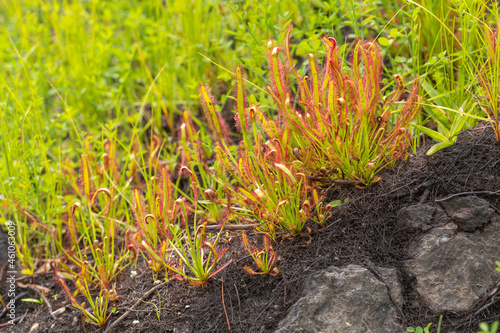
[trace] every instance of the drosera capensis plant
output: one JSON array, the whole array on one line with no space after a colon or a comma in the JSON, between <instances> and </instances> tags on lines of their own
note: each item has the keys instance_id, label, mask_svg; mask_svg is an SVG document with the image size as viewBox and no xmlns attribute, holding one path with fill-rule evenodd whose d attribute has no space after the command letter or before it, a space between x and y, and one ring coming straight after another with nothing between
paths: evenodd
<instances>
[{"instance_id":1,"label":"drosera capensis plant","mask_svg":"<svg viewBox=\"0 0 500 333\"><path fill-rule=\"evenodd\" d=\"M263 234L263 249L261 250L257 248L252 248L249 242L248 237L245 232L242 232L241 236L244 245L256 265L260 271L256 271L247 265L244 268L245 271L252 275L267 274L274 276L278 274L279 272L278 268L272 266L276 263L278 257L277 253L273 248L271 242L271 238L267 235Z\"/></svg>"},{"instance_id":2,"label":"drosera capensis plant","mask_svg":"<svg viewBox=\"0 0 500 333\"><path fill-rule=\"evenodd\" d=\"M34 271L36 258L34 256L33 249L28 245L30 240L34 238L39 231L42 230L48 235L53 238L57 235L56 231L51 227L44 223L34 214L27 209L16 202L20 217L19 220L24 221L25 219L26 223L21 223L17 230L17 235L20 242L21 246L16 246L16 250L17 256L22 264L22 273L28 275L33 275ZM56 247L54 243L50 243L50 247Z\"/></svg>"},{"instance_id":3,"label":"drosera capensis plant","mask_svg":"<svg viewBox=\"0 0 500 333\"><path fill-rule=\"evenodd\" d=\"M184 198L180 198L175 201L180 212L182 226L184 226L184 232L180 233L172 233L172 238L169 240L170 246L177 255L177 260L167 262L158 257L159 262L163 264L171 276L176 279L184 281L192 285L206 285L207 281L228 266L233 260L231 259L222 265L219 264L228 248L217 249L219 239L222 233L222 229L211 239L209 239L206 231L206 221L198 225L198 219L196 215L196 209L194 209L194 214L191 227L189 220L191 215ZM196 208L196 200L192 207Z\"/></svg>"},{"instance_id":4,"label":"drosera capensis plant","mask_svg":"<svg viewBox=\"0 0 500 333\"><path fill-rule=\"evenodd\" d=\"M229 247L224 247L219 250L219 239L223 232L222 227L216 235L207 234L206 227L208 221L199 221L197 214L197 205L199 194L199 189L197 179L188 167L183 166L180 171L187 173L190 177L194 203L190 208L183 197L176 200L179 208L181 219L181 224L185 229L185 233L174 233L171 241L171 245L178 257L177 263L173 265L168 265L168 269L174 278L185 281L192 285L205 285L207 281L232 263L233 258L221 265L219 265ZM231 211L230 204L226 208L226 213L221 222L223 227ZM190 221L192 218L192 227Z\"/></svg>"},{"instance_id":5,"label":"drosera capensis plant","mask_svg":"<svg viewBox=\"0 0 500 333\"><path fill-rule=\"evenodd\" d=\"M242 174L235 196L240 203L253 211L260 223L259 230L269 233L274 239L277 228L293 235L303 233L307 220L316 219L319 224L324 225L332 205L322 207L319 201L318 190L310 187L307 179L300 169L300 164L285 165L283 156L280 157L278 141L262 143L257 138L254 151L247 151L243 145L240 146L240 156L238 162L238 169L232 170L232 174L235 178L238 173ZM218 157L223 155L221 148L218 152ZM314 217L315 209L318 214Z\"/></svg>"},{"instance_id":6,"label":"drosera capensis plant","mask_svg":"<svg viewBox=\"0 0 500 333\"><path fill-rule=\"evenodd\" d=\"M151 213L148 213L139 190L135 189L133 192L133 213L136 224L136 232L127 231L130 237L128 237L129 245L136 249L141 249L149 259L147 261L150 268L153 272L158 273L165 269L164 264L169 263L173 260L172 250L170 248L170 242L173 233L178 233L179 229L176 224L177 211L178 211L176 203L173 197L174 193L173 186L168 172L166 168L161 168L161 181L154 202L154 207ZM168 280L167 274L164 279Z\"/></svg>"},{"instance_id":7,"label":"drosera capensis plant","mask_svg":"<svg viewBox=\"0 0 500 333\"><path fill-rule=\"evenodd\" d=\"M87 322L100 327L104 327L112 313L108 313L108 306L110 301L109 296L109 292L102 284L100 287L99 295L94 299L92 295L92 291L87 282L86 275L87 262L85 262L81 269L81 276L74 282L77 289L76 293L71 293L65 281L57 275L57 269L53 266L55 281L63 287L65 294L70 301L72 306L80 311L84 322ZM80 302L78 301L75 294L78 294L86 299L90 308L88 310L86 301Z\"/></svg>"},{"instance_id":8,"label":"drosera capensis plant","mask_svg":"<svg viewBox=\"0 0 500 333\"><path fill-rule=\"evenodd\" d=\"M173 192L173 185L170 181L166 168L162 172L162 188L155 201L155 208L153 213L147 214L145 210L138 190L134 190L135 212L138 231L131 234L130 243L146 255L149 267L156 273L164 271L165 275L164 279L168 282L170 277L187 282L192 285L205 285L209 279L221 271L231 263L232 259L221 266L219 264L228 248L217 249L222 230L209 240L206 230L206 221L200 224L197 215L198 188L196 178L187 167L183 166L180 171L188 174L190 178L194 201L192 205L187 204L185 198L174 199L172 196ZM192 211L194 215L191 221Z\"/></svg>"},{"instance_id":9,"label":"drosera capensis plant","mask_svg":"<svg viewBox=\"0 0 500 333\"><path fill-rule=\"evenodd\" d=\"M403 76L395 75L396 86L393 93L387 97L381 94L380 82L382 77L382 59L380 51L375 42L357 42L351 57L351 70L345 73L337 42L332 38L323 38L326 56L322 71L313 53L308 55L310 69L308 76L302 76L295 70L290 48L288 35L283 46L278 46L272 39L267 44L270 79L268 90L277 105L282 126L290 131L290 145L286 148L294 151L294 156L302 162L309 178L318 181L329 180L340 183L352 183L358 186L368 186L380 180L379 172L405 157L412 141L410 135L409 126L419 109L418 85L416 80L406 101L403 105L398 102L404 90ZM295 77L299 91L294 97L290 77ZM270 139L280 139L274 129L265 132ZM282 55L286 60L282 61Z\"/></svg>"},{"instance_id":10,"label":"drosera capensis plant","mask_svg":"<svg viewBox=\"0 0 500 333\"><path fill-rule=\"evenodd\" d=\"M228 192L227 188L229 181L225 174L223 165L221 161L217 159L213 159L214 153L214 143L204 128L200 126L200 130L196 131L193 122L195 121L200 125L199 121L188 111L184 111L183 116L183 121L180 126L179 131L179 142L182 153L182 160L181 165L189 169L189 173L196 183L200 196L197 201L200 215L210 223L220 223L229 203L230 194ZM192 197L195 193L189 193Z\"/></svg>"},{"instance_id":11,"label":"drosera capensis plant","mask_svg":"<svg viewBox=\"0 0 500 333\"><path fill-rule=\"evenodd\" d=\"M111 219L103 225L106 231L101 230L94 239L89 228L84 228L84 230L79 232L76 225L86 223L78 223L76 211L80 209L80 216L87 219L89 215L81 211L81 207L78 203L69 208L67 226L67 231L69 235L69 245L62 240L57 240L62 257L56 261L62 273L65 277L72 279L84 278L87 283L97 284L101 284L113 293L115 299L117 297L115 279L119 273L123 271L130 263L130 250L124 247L120 248L116 248L115 244L116 234L114 223ZM87 275L83 276L77 272L86 266L85 272Z\"/></svg>"},{"instance_id":12,"label":"drosera capensis plant","mask_svg":"<svg viewBox=\"0 0 500 333\"><path fill-rule=\"evenodd\" d=\"M236 122L244 140L240 141L239 152L232 151L226 144L225 126L218 110L216 102L206 86L200 85L200 94L203 104L206 117L211 123L211 127L217 138L216 149L216 158L222 162L226 171L230 176L232 184L231 191L233 200L241 206L251 211L259 223L258 230L267 233L274 239L276 235L277 228L293 235L302 234L306 221L314 219L323 226L332 205L321 206L317 190L310 187L307 178L303 172L303 164L299 161L292 162L292 151L288 149L290 137L288 129L283 127L280 131L274 121L267 118L257 106L248 107L245 97L244 80L240 66L236 70ZM268 133L274 133L274 138L262 143L262 136L259 125ZM314 209L319 210L313 217ZM248 131L251 125L253 131Z\"/></svg>"},{"instance_id":13,"label":"drosera capensis plant","mask_svg":"<svg viewBox=\"0 0 500 333\"><path fill-rule=\"evenodd\" d=\"M184 200L178 199L185 231L181 240L181 235L174 234L171 245L178 257L177 263L172 264L164 263L172 277L186 282L192 285L205 285L209 279L213 277L232 263L233 258L221 265L219 264L228 248L217 249L219 239L223 232L221 229L213 239L208 239L206 229L206 221L200 225L197 225L197 221L196 212L193 221L193 231L191 232L188 222L188 212Z\"/></svg>"},{"instance_id":14,"label":"drosera capensis plant","mask_svg":"<svg viewBox=\"0 0 500 333\"><path fill-rule=\"evenodd\" d=\"M54 240L62 256L57 261L59 267L65 277L75 280L81 279L90 284L99 284L108 290L113 299L117 299L116 286L113 281L119 273L127 267L130 251L123 246L117 248L115 242L117 235L114 219L110 218L108 214L113 203L113 195L110 189L102 187L94 191L94 184L92 180L92 174L89 159L84 153L81 157L80 182L80 190L83 195L83 203L77 202L68 207L65 235L61 233L54 236ZM99 197L104 195L107 199L107 204L102 215L96 214L93 210Z\"/></svg>"}]
</instances>

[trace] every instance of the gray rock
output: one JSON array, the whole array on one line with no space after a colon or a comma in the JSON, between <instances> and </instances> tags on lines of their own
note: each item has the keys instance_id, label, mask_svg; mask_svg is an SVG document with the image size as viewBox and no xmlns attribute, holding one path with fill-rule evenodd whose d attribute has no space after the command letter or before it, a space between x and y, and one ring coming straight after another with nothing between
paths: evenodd
<instances>
[{"instance_id":1,"label":"gray rock","mask_svg":"<svg viewBox=\"0 0 500 333\"><path fill-rule=\"evenodd\" d=\"M450 223L442 227L433 229L422 237L420 241L413 243L410 248L410 256L414 258L405 263L407 271L416 278L417 284L417 290L427 305L436 312L468 310L478 298L484 295L495 286L499 279L499 275L495 270L495 262L500 256L500 220L499 216L494 216L490 224L481 230L471 233L459 232L456 224Z\"/></svg>"},{"instance_id":2,"label":"gray rock","mask_svg":"<svg viewBox=\"0 0 500 333\"><path fill-rule=\"evenodd\" d=\"M433 227L440 227L452 222L451 220L446 213L440 206L436 206L436 210L433 217Z\"/></svg>"},{"instance_id":3,"label":"gray rock","mask_svg":"<svg viewBox=\"0 0 500 333\"><path fill-rule=\"evenodd\" d=\"M436 208L432 206L423 204L414 205L400 209L397 215L398 224L405 230L409 232L424 231L431 229L431 227L433 216L436 210Z\"/></svg>"},{"instance_id":4,"label":"gray rock","mask_svg":"<svg viewBox=\"0 0 500 333\"><path fill-rule=\"evenodd\" d=\"M373 269L377 272L380 278L386 285L389 291L389 295L391 299L398 309L402 309L403 299L402 291L398 276L397 270L393 268L387 268L377 267Z\"/></svg>"},{"instance_id":5,"label":"gray rock","mask_svg":"<svg viewBox=\"0 0 500 333\"><path fill-rule=\"evenodd\" d=\"M394 304L401 303L401 289L395 272L387 269L376 269L383 279L392 281L389 285L376 278L368 269L355 265L350 265L342 269L333 266L324 271L312 275L306 286L306 295L295 304L286 318L280 322L279 327L276 333L307 332L316 333L330 333L405 332L398 320L400 309ZM391 297L389 293L390 289L398 291Z\"/></svg>"},{"instance_id":6,"label":"gray rock","mask_svg":"<svg viewBox=\"0 0 500 333\"><path fill-rule=\"evenodd\" d=\"M441 202L441 204L450 218L464 231L472 232L486 225L495 214L494 210L490 208L489 204L486 200L473 196L466 197L457 197Z\"/></svg>"}]
</instances>

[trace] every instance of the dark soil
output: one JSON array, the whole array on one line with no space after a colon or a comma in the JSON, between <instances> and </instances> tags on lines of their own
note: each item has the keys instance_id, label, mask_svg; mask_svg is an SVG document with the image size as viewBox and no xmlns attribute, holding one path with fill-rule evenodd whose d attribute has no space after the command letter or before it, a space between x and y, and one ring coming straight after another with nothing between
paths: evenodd
<instances>
[{"instance_id":1,"label":"dark soil","mask_svg":"<svg viewBox=\"0 0 500 333\"><path fill-rule=\"evenodd\" d=\"M457 193L483 191L498 191L500 187L500 145L496 142L491 126L483 125L461 134L454 146L428 157L424 154L430 146L423 147L409 161L384 172L382 181L367 189L338 187L329 189L329 200L349 198L347 203L337 208L325 228L310 224L312 231L309 236L283 237L274 246L279 254L277 266L281 272L276 276L251 276L242 270L245 264L252 265L251 260L242 249L238 238L234 237L226 260L232 257L234 262L210 281L206 287L194 287L175 280L153 293L116 327L112 332L227 332L231 326L231 332L273 332L292 306L303 294L304 286L310 274L333 265L359 264L367 267L376 266L394 267L399 270L404 293L402 324L406 326L426 325L431 321L436 328L439 315L423 305L414 287L414 282L403 269L402 263L406 258L407 246L420 235L397 229L396 214L399 209L420 202L429 202ZM7 332L28 332L36 322L40 327L33 332L95 332L102 331L88 324L83 327L79 312L66 303L66 311L55 320L49 315L46 306L17 301L17 316L26 315L22 322L12 328L3 328ZM500 291L489 298L480 300L470 311L457 313L444 313L442 332L476 332L480 321L490 322L500 318ZM119 313L110 317L109 324L113 322L154 286L151 271L140 261L137 268L130 268L121 277L120 301L116 305ZM65 299L60 288L55 288L50 276L37 278L36 283L52 288L52 295L59 294L58 300L49 299L54 310L64 306ZM476 195L487 200L493 208L500 212L500 196ZM160 321L153 305L158 306L161 298ZM130 270L136 270L139 274L131 279ZM30 291L28 296L36 298L36 294ZM28 290L19 288L18 293Z\"/></svg>"}]
</instances>

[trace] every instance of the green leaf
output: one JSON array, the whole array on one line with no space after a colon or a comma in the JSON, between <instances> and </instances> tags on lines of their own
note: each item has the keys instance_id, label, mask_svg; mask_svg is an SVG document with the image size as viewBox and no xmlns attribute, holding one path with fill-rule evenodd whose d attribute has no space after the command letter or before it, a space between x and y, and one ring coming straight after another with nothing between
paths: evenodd
<instances>
[{"instance_id":1,"label":"green leaf","mask_svg":"<svg viewBox=\"0 0 500 333\"><path fill-rule=\"evenodd\" d=\"M222 140L225 138L225 134L221 122L218 109L212 95L208 92L208 88L204 85L200 85L200 96L202 101L203 107L204 112L207 120L210 126L217 136L218 139Z\"/></svg>"},{"instance_id":2,"label":"green leaf","mask_svg":"<svg viewBox=\"0 0 500 333\"><path fill-rule=\"evenodd\" d=\"M426 154L428 156L429 156L442 149L452 146L454 144L451 142L443 142L436 144L431 147Z\"/></svg>"},{"instance_id":3,"label":"green leaf","mask_svg":"<svg viewBox=\"0 0 500 333\"><path fill-rule=\"evenodd\" d=\"M429 323L427 326L427 327L424 328L424 332L426 333L430 333L430 329L429 329L432 324L433 323Z\"/></svg>"},{"instance_id":4,"label":"green leaf","mask_svg":"<svg viewBox=\"0 0 500 333\"><path fill-rule=\"evenodd\" d=\"M494 321L496 322L493 322L490 328L491 333L496 333L498 329L499 325L499 321Z\"/></svg>"},{"instance_id":5,"label":"green leaf","mask_svg":"<svg viewBox=\"0 0 500 333\"><path fill-rule=\"evenodd\" d=\"M383 37L379 37L378 39L378 43L382 46L388 47L390 44L389 40L387 38Z\"/></svg>"},{"instance_id":6,"label":"green leaf","mask_svg":"<svg viewBox=\"0 0 500 333\"><path fill-rule=\"evenodd\" d=\"M450 143L451 146L451 143L449 139L440 133L429 128L420 125L414 124L410 124L419 130L433 139L439 142L443 142Z\"/></svg>"},{"instance_id":7,"label":"green leaf","mask_svg":"<svg viewBox=\"0 0 500 333\"><path fill-rule=\"evenodd\" d=\"M345 199L343 203L342 200L335 200L328 203L328 205L331 205L332 207L332 208L340 206L347 202L347 199Z\"/></svg>"},{"instance_id":8,"label":"green leaf","mask_svg":"<svg viewBox=\"0 0 500 333\"><path fill-rule=\"evenodd\" d=\"M297 45L296 54L298 56L303 56L307 54L310 50L311 49L307 43L306 41L302 41Z\"/></svg>"},{"instance_id":9,"label":"green leaf","mask_svg":"<svg viewBox=\"0 0 500 333\"><path fill-rule=\"evenodd\" d=\"M251 94L247 97L248 99L248 103L251 104L257 104L257 99L255 95L256 94Z\"/></svg>"},{"instance_id":10,"label":"green leaf","mask_svg":"<svg viewBox=\"0 0 500 333\"><path fill-rule=\"evenodd\" d=\"M398 29L394 28L392 29L391 29L389 33L391 37L395 39L395 38L400 37L405 37L405 35L399 32Z\"/></svg>"},{"instance_id":11,"label":"green leaf","mask_svg":"<svg viewBox=\"0 0 500 333\"><path fill-rule=\"evenodd\" d=\"M467 119L469 118L462 115L459 115L455 120L452 125L450 131L451 138L452 137L454 137L458 135L461 131L467 127Z\"/></svg>"},{"instance_id":12,"label":"green leaf","mask_svg":"<svg viewBox=\"0 0 500 333\"><path fill-rule=\"evenodd\" d=\"M38 299L30 298L22 298L21 301L26 302L41 304L43 304L43 300L42 298Z\"/></svg>"},{"instance_id":13,"label":"green leaf","mask_svg":"<svg viewBox=\"0 0 500 333\"><path fill-rule=\"evenodd\" d=\"M479 328L484 332L489 332L489 327L487 323L483 322L479 324Z\"/></svg>"},{"instance_id":14,"label":"green leaf","mask_svg":"<svg viewBox=\"0 0 500 333\"><path fill-rule=\"evenodd\" d=\"M418 17L417 17L420 10L420 7L418 7L413 11L412 16L412 20L415 21L416 21Z\"/></svg>"},{"instance_id":15,"label":"green leaf","mask_svg":"<svg viewBox=\"0 0 500 333\"><path fill-rule=\"evenodd\" d=\"M165 265L164 261L163 260L150 246L147 242L143 241L142 240L142 244L143 246L146 250L156 261Z\"/></svg>"},{"instance_id":16,"label":"green leaf","mask_svg":"<svg viewBox=\"0 0 500 333\"><path fill-rule=\"evenodd\" d=\"M450 131L451 123L448 124L448 127L446 124L439 122L437 124L437 132L441 133L443 136L447 137L450 142L454 142L451 133L450 135Z\"/></svg>"},{"instance_id":17,"label":"green leaf","mask_svg":"<svg viewBox=\"0 0 500 333\"><path fill-rule=\"evenodd\" d=\"M226 72L222 72L218 74L217 77L218 80L227 81L231 80L232 78L232 76L228 73Z\"/></svg>"},{"instance_id":18,"label":"green leaf","mask_svg":"<svg viewBox=\"0 0 500 333\"><path fill-rule=\"evenodd\" d=\"M91 194L92 188L91 177L91 173L87 155L83 154L81 156L81 173L83 189L83 193L89 202L91 201Z\"/></svg>"},{"instance_id":19,"label":"green leaf","mask_svg":"<svg viewBox=\"0 0 500 333\"><path fill-rule=\"evenodd\" d=\"M363 21L361 25L364 26L373 21L375 17L374 15L368 17L364 20Z\"/></svg>"},{"instance_id":20,"label":"green leaf","mask_svg":"<svg viewBox=\"0 0 500 333\"><path fill-rule=\"evenodd\" d=\"M312 42L312 49L315 50L319 50L322 45L322 41L320 40L316 40Z\"/></svg>"}]
</instances>

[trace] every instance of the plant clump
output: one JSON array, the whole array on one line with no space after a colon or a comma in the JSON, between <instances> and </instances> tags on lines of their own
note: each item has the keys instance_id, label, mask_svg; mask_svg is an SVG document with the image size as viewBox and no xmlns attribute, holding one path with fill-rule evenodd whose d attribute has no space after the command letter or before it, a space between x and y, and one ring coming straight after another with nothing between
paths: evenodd
<instances>
[{"instance_id":1,"label":"plant clump","mask_svg":"<svg viewBox=\"0 0 500 333\"><path fill-rule=\"evenodd\" d=\"M394 92L388 96L383 96L380 84L382 77L382 57L379 49L374 42L357 42L351 57L351 70L347 72L343 70L343 61L336 42L333 38L323 38L326 57L321 71L314 54L308 54L309 66L309 75L301 77L295 69L288 40L289 34L283 47L276 46L274 40L267 43L270 78L270 84L267 88L278 107L281 132L288 132L289 143L287 149L293 151L295 157L302 162L309 179L317 181L331 180L338 183L352 183L358 186L367 186L380 180L380 171L407 156L407 151L412 142L409 127L412 120L419 110L418 80L414 81L410 94L404 104L398 103L404 90L403 78L399 75L395 74L396 87ZM281 139L273 126L264 127L269 138L279 140ZM294 76L299 90L294 92L294 87L290 82ZM284 54L285 61L279 56Z\"/></svg>"}]
</instances>

